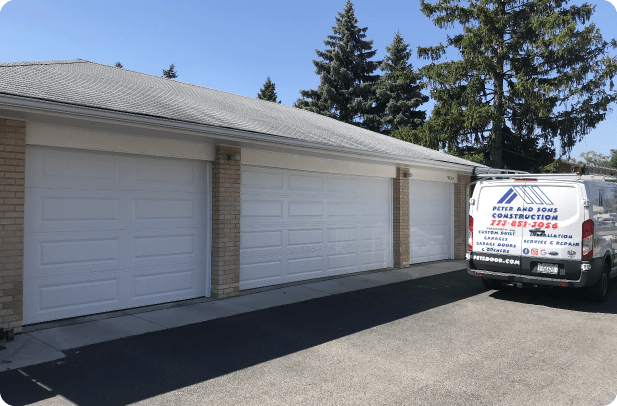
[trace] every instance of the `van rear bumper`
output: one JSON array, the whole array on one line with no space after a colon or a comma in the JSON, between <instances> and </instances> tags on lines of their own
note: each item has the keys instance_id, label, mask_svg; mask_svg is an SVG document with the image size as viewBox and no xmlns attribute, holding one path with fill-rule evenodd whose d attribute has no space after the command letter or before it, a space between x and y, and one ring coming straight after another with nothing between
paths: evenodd
<instances>
[{"instance_id":1,"label":"van rear bumper","mask_svg":"<svg viewBox=\"0 0 617 406\"><path fill-rule=\"evenodd\" d=\"M475 276L479 273L489 278L513 283L517 282L551 286L559 286L560 283L566 283L568 287L583 287L588 285L589 271L582 271L579 280L563 279L547 278L535 276L497 272L478 269L470 269L468 260L467 267L467 271L470 275Z\"/></svg>"}]
</instances>

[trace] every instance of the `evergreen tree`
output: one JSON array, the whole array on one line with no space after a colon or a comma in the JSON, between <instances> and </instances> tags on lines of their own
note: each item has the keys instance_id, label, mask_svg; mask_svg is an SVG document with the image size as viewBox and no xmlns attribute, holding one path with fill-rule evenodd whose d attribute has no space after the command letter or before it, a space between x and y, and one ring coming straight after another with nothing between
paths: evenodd
<instances>
[{"instance_id":1,"label":"evergreen tree","mask_svg":"<svg viewBox=\"0 0 617 406\"><path fill-rule=\"evenodd\" d=\"M610 167L617 169L617 149L611 149L611 157L609 161L607 166Z\"/></svg>"},{"instance_id":2,"label":"evergreen tree","mask_svg":"<svg viewBox=\"0 0 617 406\"><path fill-rule=\"evenodd\" d=\"M426 117L426 112L416 110L419 106L429 100L428 96L422 94L418 83L419 75L414 71L412 66L409 62L411 51L399 32L397 32L391 45L385 48L388 53L381 64L380 68L384 73L375 84L374 93L370 99L367 108L371 113L365 115L365 127L388 134L403 127L409 127L414 129L422 125Z\"/></svg>"},{"instance_id":3,"label":"evergreen tree","mask_svg":"<svg viewBox=\"0 0 617 406\"><path fill-rule=\"evenodd\" d=\"M431 117L419 131L408 132L407 138L430 146L455 152L468 147L488 148L490 166L502 168L511 151L504 146L508 142L512 145L533 144L551 151L557 141L563 154L569 154L573 146L604 118L610 104L616 100L612 79L617 69L617 58L608 56L608 50L616 48L617 42L606 43L594 23L589 23L595 8L588 4L567 6L568 0L470 0L464 3L440 0L433 4L421 0L421 9L439 28L448 28L460 23L464 32L448 38L446 45L418 48L418 55L434 62L422 69L432 88L431 96L436 102ZM458 49L461 60L437 63L445 53L447 46ZM530 151L513 151L520 154L530 155ZM509 160L517 164L516 156L509 156Z\"/></svg>"},{"instance_id":4,"label":"evergreen tree","mask_svg":"<svg viewBox=\"0 0 617 406\"><path fill-rule=\"evenodd\" d=\"M327 48L323 51L315 50L320 60L312 60L317 72L320 77L320 84L316 90L300 90L302 98L296 101L295 106L337 119L344 122L360 125L375 82L380 76L373 74L381 62L369 60L377 53L372 48L372 40L365 40L367 28L359 28L354 13L353 3L347 0L344 10L335 17L336 26L332 27L333 34L328 36L324 43Z\"/></svg>"},{"instance_id":5,"label":"evergreen tree","mask_svg":"<svg viewBox=\"0 0 617 406\"><path fill-rule=\"evenodd\" d=\"M277 95L275 88L275 84L271 80L269 75L266 81L262 87L257 95L258 99L265 100L277 103ZM280 100L278 102L280 105Z\"/></svg>"},{"instance_id":6,"label":"evergreen tree","mask_svg":"<svg viewBox=\"0 0 617 406\"><path fill-rule=\"evenodd\" d=\"M118 68L123 68L123 66L119 61L117 62L116 62L114 66Z\"/></svg>"},{"instance_id":7,"label":"evergreen tree","mask_svg":"<svg viewBox=\"0 0 617 406\"><path fill-rule=\"evenodd\" d=\"M176 64L172 63L169 68L168 70L163 69L163 73L162 77L168 78L169 79L173 79L177 78L177 73L175 69L175 65Z\"/></svg>"}]
</instances>

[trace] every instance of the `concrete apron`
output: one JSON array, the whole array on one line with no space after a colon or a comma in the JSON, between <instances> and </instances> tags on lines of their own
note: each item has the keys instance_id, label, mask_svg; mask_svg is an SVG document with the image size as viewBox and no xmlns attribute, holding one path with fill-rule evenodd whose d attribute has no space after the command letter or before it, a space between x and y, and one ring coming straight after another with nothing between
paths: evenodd
<instances>
[{"instance_id":1,"label":"concrete apron","mask_svg":"<svg viewBox=\"0 0 617 406\"><path fill-rule=\"evenodd\" d=\"M465 260L450 260L416 265L403 269L389 269L363 272L339 276L242 291L239 296L220 300L202 298L61 320L33 325L25 326L22 334L16 336L13 342L0 342L0 364L0 372L60 359L65 356L62 351L83 346L186 325L322 297L385 285L465 269Z\"/></svg>"}]
</instances>

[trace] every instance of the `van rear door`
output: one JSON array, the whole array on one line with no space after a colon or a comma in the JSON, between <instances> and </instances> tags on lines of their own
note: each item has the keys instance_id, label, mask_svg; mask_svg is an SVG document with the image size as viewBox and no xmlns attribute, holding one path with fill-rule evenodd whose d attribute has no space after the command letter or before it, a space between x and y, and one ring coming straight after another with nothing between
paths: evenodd
<instances>
[{"instance_id":1,"label":"van rear door","mask_svg":"<svg viewBox=\"0 0 617 406\"><path fill-rule=\"evenodd\" d=\"M523 234L521 245L522 249L522 274L549 278L577 280L580 276L582 224L584 220L584 216L582 188L575 183L537 182L524 182L524 184L515 188L519 197L518 201L526 207L522 226Z\"/></svg>"},{"instance_id":2,"label":"van rear door","mask_svg":"<svg viewBox=\"0 0 617 406\"><path fill-rule=\"evenodd\" d=\"M472 212L473 222L473 251L471 258L475 267L489 271L516 274L521 274L521 242L523 234L522 227L517 226L520 217L524 214L525 206L524 201L518 198L518 195L514 188L515 183L511 181L479 185L479 190L476 196L475 208Z\"/></svg>"}]
</instances>

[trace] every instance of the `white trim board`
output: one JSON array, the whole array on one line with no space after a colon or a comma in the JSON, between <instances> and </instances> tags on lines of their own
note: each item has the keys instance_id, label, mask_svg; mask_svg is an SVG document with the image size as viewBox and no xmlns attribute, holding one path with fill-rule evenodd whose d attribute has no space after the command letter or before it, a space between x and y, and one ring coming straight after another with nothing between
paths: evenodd
<instances>
[{"instance_id":1,"label":"white trim board","mask_svg":"<svg viewBox=\"0 0 617 406\"><path fill-rule=\"evenodd\" d=\"M166 139L157 137L148 137L90 130L68 127L33 123L29 122L26 127L26 144L44 146L68 148L98 151L115 152L154 156L213 161L215 156L215 146L210 144L191 141Z\"/></svg>"},{"instance_id":2,"label":"white trim board","mask_svg":"<svg viewBox=\"0 0 617 406\"><path fill-rule=\"evenodd\" d=\"M241 156L241 161L242 165L249 165L274 168L298 170L324 173L390 178L396 178L396 166L392 166L357 162L342 160L335 160L274 152L251 149L242 149Z\"/></svg>"},{"instance_id":3,"label":"white trim board","mask_svg":"<svg viewBox=\"0 0 617 406\"><path fill-rule=\"evenodd\" d=\"M450 183L457 183L457 173L455 172L434 170L425 168L420 168L410 167L410 179L415 180Z\"/></svg>"}]
</instances>

